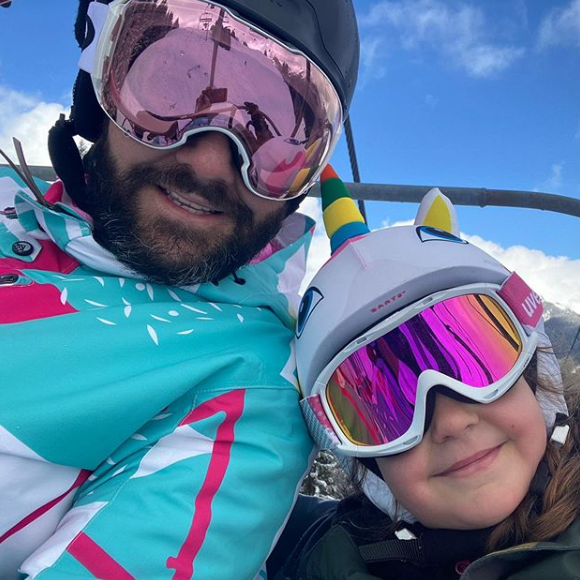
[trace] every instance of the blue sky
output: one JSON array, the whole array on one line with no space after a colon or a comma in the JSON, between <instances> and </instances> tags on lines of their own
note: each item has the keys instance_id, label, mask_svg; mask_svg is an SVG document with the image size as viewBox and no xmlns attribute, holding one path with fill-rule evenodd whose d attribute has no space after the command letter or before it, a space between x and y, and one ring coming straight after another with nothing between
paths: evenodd
<instances>
[{"instance_id":1,"label":"blue sky","mask_svg":"<svg viewBox=\"0 0 580 580\"><path fill-rule=\"evenodd\" d=\"M363 181L487 187L545 191L580 198L580 2L487 0L483 2L427 1L378 2L356 1L363 41L362 81L352 112ZM576 218L547 214L536 210L474 209L460 209L460 220L463 230L488 236L507 245L522 244L556 254L580 257L580 221ZM406 219L410 208L388 204L390 220ZM562 15L566 24L575 17L575 25L566 37L557 12L568 9L571 13ZM371 226L378 226L384 210L370 203Z\"/></svg>"},{"instance_id":2,"label":"blue sky","mask_svg":"<svg viewBox=\"0 0 580 580\"><path fill-rule=\"evenodd\" d=\"M385 0L354 0L363 42L359 85L351 111L362 181L377 183L465 186L546 191L580 199L580 0ZM0 147L10 150L9 137L14 134L23 141L30 163L49 163L44 150L46 127L69 106L78 55L73 36L74 17L71 0L51 0L49 12L46 0L14 0L11 8L0 11ZM580 219L537 210L459 207L460 228L512 267L525 272L539 291L551 299L580 312ZM413 218L417 206L413 204L366 203L371 228ZM351 179L345 144L341 143L332 163L346 181ZM319 237L314 249L323 260L323 236ZM306 208L315 215L318 211L313 201Z\"/></svg>"}]
</instances>

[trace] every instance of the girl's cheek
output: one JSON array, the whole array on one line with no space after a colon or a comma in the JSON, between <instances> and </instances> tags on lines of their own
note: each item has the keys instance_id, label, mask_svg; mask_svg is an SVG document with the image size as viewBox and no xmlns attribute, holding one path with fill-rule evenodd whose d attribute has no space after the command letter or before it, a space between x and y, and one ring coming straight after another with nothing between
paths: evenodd
<instances>
[{"instance_id":1,"label":"girl's cheek","mask_svg":"<svg viewBox=\"0 0 580 580\"><path fill-rule=\"evenodd\" d=\"M402 493L405 488L412 488L415 484L419 482L427 467L426 460L421 452L421 445L420 445L402 454L390 457L382 458L377 459L378 466L386 482L394 493L400 489Z\"/></svg>"}]
</instances>

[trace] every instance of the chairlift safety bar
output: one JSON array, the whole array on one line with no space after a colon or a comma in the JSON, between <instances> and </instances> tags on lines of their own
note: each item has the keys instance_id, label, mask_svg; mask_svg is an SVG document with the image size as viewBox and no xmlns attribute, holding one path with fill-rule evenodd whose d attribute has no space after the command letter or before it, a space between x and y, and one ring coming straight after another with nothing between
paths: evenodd
<instances>
[{"instance_id":1,"label":"chairlift safety bar","mask_svg":"<svg viewBox=\"0 0 580 580\"><path fill-rule=\"evenodd\" d=\"M345 183L347 188L355 200L419 203L425 194L433 187L438 187L456 205L475 206L484 207L488 206L525 208L536 209L580 217L580 199L543 192L460 187L385 184ZM30 165L30 170L34 176L46 181L54 181L56 177L54 170L48 166L36 166ZM320 198L320 189L318 184L312 188L312 195ZM0 164L0 168L9 167L4 164Z\"/></svg>"}]
</instances>

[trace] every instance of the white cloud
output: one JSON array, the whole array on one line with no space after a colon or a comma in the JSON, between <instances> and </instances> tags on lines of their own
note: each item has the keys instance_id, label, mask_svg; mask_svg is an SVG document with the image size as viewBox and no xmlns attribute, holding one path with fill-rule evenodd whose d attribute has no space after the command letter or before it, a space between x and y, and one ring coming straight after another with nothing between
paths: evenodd
<instances>
[{"instance_id":1,"label":"white cloud","mask_svg":"<svg viewBox=\"0 0 580 580\"><path fill-rule=\"evenodd\" d=\"M360 66L361 72L360 81L360 86L364 87L369 80L376 79L380 79L384 77L386 73L386 69L382 63L384 55L384 43L382 38L378 37L361 37L360 56Z\"/></svg>"},{"instance_id":2,"label":"white cloud","mask_svg":"<svg viewBox=\"0 0 580 580\"><path fill-rule=\"evenodd\" d=\"M516 272L537 292L546 300L580 314L580 260L571 259L565 256L550 256L541 251L522 246L512 246L505 248L498 244L480 237L462 233L462 237L491 255L509 269ZM310 250L306 277L302 287L303 292L314 275L330 256L329 241L325 235L319 199L308 198L301 206L301 211L316 219L318 224L313 243ZM411 219L390 224L393 227L413 224Z\"/></svg>"},{"instance_id":3,"label":"white cloud","mask_svg":"<svg viewBox=\"0 0 580 580\"><path fill-rule=\"evenodd\" d=\"M375 48L371 62L374 66L378 61L380 46L375 39L395 37L405 50L416 51L426 47L438 53L445 59L475 78L487 78L495 76L507 69L525 54L525 49L521 47L503 45L487 42L486 37L490 26L486 19L482 8L462 3L450 4L441 0L383 0L372 7L370 11L359 19L366 43ZM380 33L375 32L380 27Z\"/></svg>"},{"instance_id":4,"label":"white cloud","mask_svg":"<svg viewBox=\"0 0 580 580\"><path fill-rule=\"evenodd\" d=\"M32 96L18 92L4 86L0 86L0 101L2 105L0 109L0 148L14 160L16 159L12 142L12 137L18 138L22 144L27 162L32 165L50 165L47 149L47 142L48 132L58 118L61 113L67 113L67 109L59 103L47 103Z\"/></svg>"},{"instance_id":5,"label":"white cloud","mask_svg":"<svg viewBox=\"0 0 580 580\"><path fill-rule=\"evenodd\" d=\"M507 69L517 60L522 57L525 52L525 48L509 47L502 47L485 44L468 44L457 46L454 55L460 67L464 69L473 77L486 78L492 77L501 72Z\"/></svg>"},{"instance_id":6,"label":"white cloud","mask_svg":"<svg viewBox=\"0 0 580 580\"><path fill-rule=\"evenodd\" d=\"M301 288L302 292L306 289L310 281L315 274L330 257L330 245L329 240L325 232L322 216L321 201L317 198L308 197L300 204L300 212L309 216L316 220L317 224L308 256L307 265L307 270Z\"/></svg>"},{"instance_id":7,"label":"white cloud","mask_svg":"<svg viewBox=\"0 0 580 580\"><path fill-rule=\"evenodd\" d=\"M559 191L562 185L563 181L563 163L558 163L551 166L551 175L539 186L538 190L541 191L551 192L555 192Z\"/></svg>"},{"instance_id":8,"label":"white cloud","mask_svg":"<svg viewBox=\"0 0 580 580\"><path fill-rule=\"evenodd\" d=\"M493 242L485 240L478 236L462 235L465 239L489 253L509 269L514 270L539 294L546 300L569 309L580 314L580 260L574 260L564 256L550 256L539 250L532 249L522 246L513 246L505 248Z\"/></svg>"},{"instance_id":9,"label":"white cloud","mask_svg":"<svg viewBox=\"0 0 580 580\"><path fill-rule=\"evenodd\" d=\"M431 94L427 94L425 97L425 103L428 107L433 109L437 106L439 102L439 98Z\"/></svg>"},{"instance_id":10,"label":"white cloud","mask_svg":"<svg viewBox=\"0 0 580 580\"><path fill-rule=\"evenodd\" d=\"M580 48L580 0L573 0L565 6L552 9L542 22L540 26L538 43L540 48L546 48L551 46L566 45L572 45Z\"/></svg>"},{"instance_id":11,"label":"white cloud","mask_svg":"<svg viewBox=\"0 0 580 580\"><path fill-rule=\"evenodd\" d=\"M391 223L389 218L388 218L382 222L382 228L391 227L408 226L413 224L414 220L413 219L405 220L398 221Z\"/></svg>"}]
</instances>

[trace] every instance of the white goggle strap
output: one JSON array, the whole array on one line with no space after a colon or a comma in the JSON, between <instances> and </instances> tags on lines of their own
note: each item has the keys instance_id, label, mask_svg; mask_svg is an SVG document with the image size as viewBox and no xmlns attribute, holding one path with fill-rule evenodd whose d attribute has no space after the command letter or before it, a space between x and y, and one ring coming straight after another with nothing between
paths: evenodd
<instances>
[{"instance_id":1,"label":"white goggle strap","mask_svg":"<svg viewBox=\"0 0 580 580\"><path fill-rule=\"evenodd\" d=\"M568 411L564 396L559 364L553 352L551 343L544 330L543 317L543 306L542 299L514 272L507 279L502 286L498 294L509 306L514 314L528 333L536 332L538 336L538 374L550 376L552 383L561 391L557 393L549 393L539 390L536 396L544 417L548 430L554 426L558 413L567 415ZM566 438L568 431L564 428L556 428L553 435L557 443Z\"/></svg>"},{"instance_id":2,"label":"white goggle strap","mask_svg":"<svg viewBox=\"0 0 580 580\"><path fill-rule=\"evenodd\" d=\"M301 400L300 404L303 415L309 431L316 444L322 449L334 449L341 444L341 443L327 417L321 402L319 395L312 395Z\"/></svg>"},{"instance_id":3,"label":"white goggle strap","mask_svg":"<svg viewBox=\"0 0 580 580\"><path fill-rule=\"evenodd\" d=\"M539 324L542 319L543 311L543 305L541 297L537 294L514 272L504 282L498 294L508 305L523 327L534 328Z\"/></svg>"},{"instance_id":4,"label":"white goggle strap","mask_svg":"<svg viewBox=\"0 0 580 580\"><path fill-rule=\"evenodd\" d=\"M104 4L94 1L89 4L87 13L86 36L85 46L82 51L79 61L79 68L89 74L93 72L95 65L96 55L96 51L102 30L106 20L109 8L108 4Z\"/></svg>"}]
</instances>

